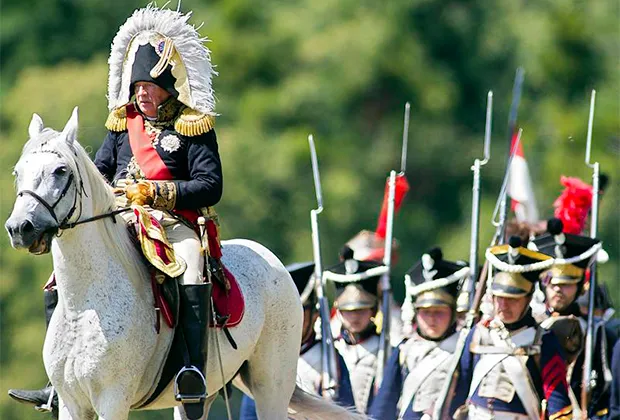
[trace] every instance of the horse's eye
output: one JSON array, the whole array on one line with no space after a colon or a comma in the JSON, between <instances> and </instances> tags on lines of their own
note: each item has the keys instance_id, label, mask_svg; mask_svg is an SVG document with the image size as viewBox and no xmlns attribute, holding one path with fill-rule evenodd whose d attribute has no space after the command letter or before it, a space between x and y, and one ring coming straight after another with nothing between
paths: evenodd
<instances>
[{"instance_id":1,"label":"horse's eye","mask_svg":"<svg viewBox=\"0 0 620 420\"><path fill-rule=\"evenodd\" d=\"M53 173L55 174L53 175L63 175L67 172L67 168L63 166L60 166L55 169Z\"/></svg>"}]
</instances>

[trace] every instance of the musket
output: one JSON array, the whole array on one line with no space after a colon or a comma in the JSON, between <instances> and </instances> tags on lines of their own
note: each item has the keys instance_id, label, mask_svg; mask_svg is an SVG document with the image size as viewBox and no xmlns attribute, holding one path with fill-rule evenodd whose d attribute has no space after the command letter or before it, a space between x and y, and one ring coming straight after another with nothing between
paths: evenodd
<instances>
[{"instance_id":1,"label":"musket","mask_svg":"<svg viewBox=\"0 0 620 420\"><path fill-rule=\"evenodd\" d=\"M377 371L375 377L375 386L377 390L380 386L383 378L383 372L390 353L391 309L391 286L390 282L393 238L393 229L395 209L396 177L396 173L393 169L390 173L388 188L388 202L386 228L386 235L384 245L384 251L383 264L387 269L380 279L380 289L382 293L382 301L381 305L382 319L382 325L380 337L380 345L378 353ZM410 113L410 104L408 101L405 106L401 156L401 163L399 176L404 176L406 169L409 125Z\"/></svg>"},{"instance_id":2,"label":"musket","mask_svg":"<svg viewBox=\"0 0 620 420\"><path fill-rule=\"evenodd\" d=\"M478 258L479 236L480 208L480 179L481 167L487 164L490 158L490 145L492 121L493 101L493 92L489 91L487 97L487 104L485 124L485 130L483 154L483 160L476 158L471 169L473 172L472 195L471 230L470 235L470 256L469 261L470 275L464 283L461 290L457 304L457 312L465 312L469 311L471 304L471 298L474 291L475 282L478 278Z\"/></svg>"},{"instance_id":3,"label":"musket","mask_svg":"<svg viewBox=\"0 0 620 420\"><path fill-rule=\"evenodd\" d=\"M390 283L391 263L391 256L393 236L393 226L395 197L396 173L393 169L390 173L388 192L388 204L387 221L383 264L387 268L386 272L381 275L380 282L380 289L382 293L382 301L381 305L382 319L382 325L380 337L380 345L377 357L377 371L375 377L375 386L378 390L382 382L384 368L390 353L390 329L391 317L390 313L391 299L391 287Z\"/></svg>"},{"instance_id":4,"label":"musket","mask_svg":"<svg viewBox=\"0 0 620 420\"><path fill-rule=\"evenodd\" d=\"M511 159L513 152L518 149L512 147L512 139L515 133L517 122L518 111L522 90L524 78L524 71L522 67L518 67L516 71L512 93L512 98L508 121L508 157L507 161ZM500 209L501 210L500 219L506 220L509 206L507 202L501 204ZM504 227L501 233L500 231L500 237L504 240L505 232ZM505 201L510 200L507 196Z\"/></svg>"},{"instance_id":5,"label":"musket","mask_svg":"<svg viewBox=\"0 0 620 420\"><path fill-rule=\"evenodd\" d=\"M310 148L314 182L317 201L317 208L311 210L311 222L312 238L314 261L314 273L315 291L317 298L319 310L321 331L321 392L324 397L332 399L337 398L337 371L336 356L333 338L330 326L330 311L329 304L324 292L324 285L321 254L318 219L319 214L323 211L323 205L321 185L316 151L313 136L309 134L308 139Z\"/></svg>"},{"instance_id":6,"label":"musket","mask_svg":"<svg viewBox=\"0 0 620 420\"><path fill-rule=\"evenodd\" d=\"M596 373L593 369L594 335L594 320L596 285L597 280L596 259L594 261L590 268L590 282L588 311L582 382L581 404L582 408L582 418L588 419L588 408L592 391L596 386L597 377ZM593 170L592 178L593 182L592 195L592 208L590 228L590 237L594 239L597 235L599 195L599 162L591 163L591 153L593 120L595 103L596 91L592 89L588 125L585 164Z\"/></svg>"},{"instance_id":7,"label":"musket","mask_svg":"<svg viewBox=\"0 0 620 420\"><path fill-rule=\"evenodd\" d=\"M448 418L448 413L450 397L454 389L458 375L458 368L461 357L465 349L465 344L467 337L472 329L477 318L481 303L487 288L488 284L487 280L490 268L488 261L485 261L478 280L475 295L469 311L466 315L464 325L459 334L454 354L451 359L447 378L442 387L441 392L434 408L433 419L441 419ZM493 213L492 222L496 229L493 237L490 246L494 246L498 244L503 237L503 232L505 227L506 217L502 215L501 211L502 203L506 203L508 181L512 160L512 154L508 160L507 165L499 195ZM515 143L516 148L521 140L522 131L520 128Z\"/></svg>"}]
</instances>

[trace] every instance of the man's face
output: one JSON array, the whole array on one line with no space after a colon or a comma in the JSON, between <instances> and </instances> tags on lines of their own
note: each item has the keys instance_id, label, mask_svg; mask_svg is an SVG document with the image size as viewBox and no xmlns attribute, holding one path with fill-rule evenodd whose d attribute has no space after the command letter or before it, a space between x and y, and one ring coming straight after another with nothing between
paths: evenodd
<instances>
[{"instance_id":1,"label":"man's face","mask_svg":"<svg viewBox=\"0 0 620 420\"><path fill-rule=\"evenodd\" d=\"M367 328L371 321L371 319L374 314L374 309L358 309L360 310L344 311L340 311L342 319L342 324L345 329L352 333L359 333L363 331Z\"/></svg>"},{"instance_id":2,"label":"man's face","mask_svg":"<svg viewBox=\"0 0 620 420\"><path fill-rule=\"evenodd\" d=\"M515 298L508 298L497 296L493 296L493 300L495 313L504 324L510 324L519 321L525 312L526 308L529 304L532 296L526 296Z\"/></svg>"},{"instance_id":3,"label":"man's face","mask_svg":"<svg viewBox=\"0 0 620 420\"><path fill-rule=\"evenodd\" d=\"M548 284L545 289L545 292L548 306L554 310L560 312L566 309L576 298L578 288L577 284Z\"/></svg>"},{"instance_id":4,"label":"man's face","mask_svg":"<svg viewBox=\"0 0 620 420\"><path fill-rule=\"evenodd\" d=\"M136 101L141 111L147 116L153 118L157 117L157 112L158 106L171 96L170 93L153 83L149 82L137 82L134 86Z\"/></svg>"},{"instance_id":5,"label":"man's face","mask_svg":"<svg viewBox=\"0 0 620 420\"><path fill-rule=\"evenodd\" d=\"M423 335L433 339L439 338L443 336L451 325L452 317L452 309L444 306L439 306L437 307L421 308L417 309L416 318L418 326Z\"/></svg>"}]
</instances>

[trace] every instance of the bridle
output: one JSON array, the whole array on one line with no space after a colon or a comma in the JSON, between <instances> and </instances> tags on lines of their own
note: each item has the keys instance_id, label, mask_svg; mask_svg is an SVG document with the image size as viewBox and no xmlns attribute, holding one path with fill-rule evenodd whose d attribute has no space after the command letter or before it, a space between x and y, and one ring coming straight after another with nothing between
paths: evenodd
<instances>
[{"instance_id":1,"label":"bridle","mask_svg":"<svg viewBox=\"0 0 620 420\"><path fill-rule=\"evenodd\" d=\"M76 191L71 209L63 219L59 221L55 211L56 207L66 195L73 184L75 179L74 172L71 171L60 195L51 206L47 201L34 191L25 189L18 192L17 197L28 195L32 197L39 203L44 206L55 221L57 226L52 229L57 235L59 231L73 228L79 225L110 217L115 221L114 216L129 210L131 208L122 208L103 214L80 220L82 212L82 195L89 197L84 188L82 177L79 171L79 167L76 163L76 168L79 178L79 186L76 185ZM78 204L78 196L79 198L79 214L76 222L68 222L76 211ZM55 151L49 150L45 150L44 152L52 153L57 155L62 158L61 154Z\"/></svg>"}]
</instances>

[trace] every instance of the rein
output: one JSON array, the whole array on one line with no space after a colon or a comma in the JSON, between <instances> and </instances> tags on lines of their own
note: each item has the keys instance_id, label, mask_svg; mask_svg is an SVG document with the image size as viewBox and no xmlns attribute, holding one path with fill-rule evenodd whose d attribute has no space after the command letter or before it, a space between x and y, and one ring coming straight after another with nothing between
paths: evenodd
<instances>
[{"instance_id":1,"label":"rein","mask_svg":"<svg viewBox=\"0 0 620 420\"><path fill-rule=\"evenodd\" d=\"M95 221L109 217L113 218L115 216L121 213L131 210L131 207L125 207L123 208L117 209L108 213L103 214L84 219L75 222L62 224L57 227L61 230L71 229L79 225Z\"/></svg>"},{"instance_id":2,"label":"rein","mask_svg":"<svg viewBox=\"0 0 620 420\"><path fill-rule=\"evenodd\" d=\"M16 197L27 195L32 197L46 208L57 224L55 228L56 232L74 228L79 225L92 222L110 217L115 221L114 216L132 209L129 207L120 208L110 212L80 220L82 209L81 200L82 192L87 195L80 177L80 186L76 187L76 191L73 204L71 209L60 223L54 209L66 195L74 181L74 174L72 171L58 199L51 205L38 194L31 190L20 190ZM68 222L75 212L78 205L78 196L80 196L80 214L77 221L73 222ZM79 174L79 166L76 166Z\"/></svg>"}]
</instances>

